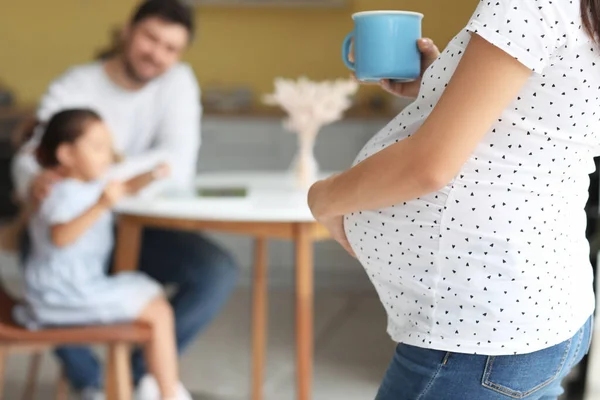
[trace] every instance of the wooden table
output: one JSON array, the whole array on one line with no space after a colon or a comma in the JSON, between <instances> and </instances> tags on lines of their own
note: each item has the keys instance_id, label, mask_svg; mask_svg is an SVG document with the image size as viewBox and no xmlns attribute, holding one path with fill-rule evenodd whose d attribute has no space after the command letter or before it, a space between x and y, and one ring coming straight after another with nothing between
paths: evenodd
<instances>
[{"instance_id":1,"label":"wooden table","mask_svg":"<svg viewBox=\"0 0 600 400\"><path fill-rule=\"evenodd\" d=\"M200 187L244 187L248 189L247 197L240 198L201 198L194 196L177 196L158 198L149 200L135 199L128 200L119 206L119 228L116 257L116 271L123 271L137 268L142 228L147 227L169 228L183 230L215 231L252 236L255 240L252 316L252 375L251 400L262 400L267 341L268 287L267 275L268 254L267 243L269 239L281 239L292 240L295 245L297 378L297 400L309 400L312 396L313 350L313 242L329 238L328 232L314 220L306 203L306 191L298 190L291 176L281 173L222 173L199 176L197 182Z\"/></svg>"}]
</instances>

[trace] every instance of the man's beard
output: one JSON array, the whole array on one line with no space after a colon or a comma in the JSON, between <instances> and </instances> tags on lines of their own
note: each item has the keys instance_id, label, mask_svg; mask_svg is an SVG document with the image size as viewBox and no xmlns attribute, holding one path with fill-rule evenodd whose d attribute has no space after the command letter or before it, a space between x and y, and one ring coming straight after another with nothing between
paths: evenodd
<instances>
[{"instance_id":1,"label":"man's beard","mask_svg":"<svg viewBox=\"0 0 600 400\"><path fill-rule=\"evenodd\" d=\"M121 58L124 68L124 70L128 78L140 85L145 84L152 80L154 78L145 78L140 76L135 69L133 65L128 58L123 54Z\"/></svg>"}]
</instances>

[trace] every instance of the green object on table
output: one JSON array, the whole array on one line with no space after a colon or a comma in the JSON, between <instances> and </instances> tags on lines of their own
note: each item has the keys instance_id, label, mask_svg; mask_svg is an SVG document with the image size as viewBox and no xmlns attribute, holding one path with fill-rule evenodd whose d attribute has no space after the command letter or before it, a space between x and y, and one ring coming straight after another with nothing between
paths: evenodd
<instances>
[{"instance_id":1,"label":"green object on table","mask_svg":"<svg viewBox=\"0 0 600 400\"><path fill-rule=\"evenodd\" d=\"M201 197L247 197L247 188L241 187L212 187L214 188L207 187L197 188L197 194Z\"/></svg>"}]
</instances>

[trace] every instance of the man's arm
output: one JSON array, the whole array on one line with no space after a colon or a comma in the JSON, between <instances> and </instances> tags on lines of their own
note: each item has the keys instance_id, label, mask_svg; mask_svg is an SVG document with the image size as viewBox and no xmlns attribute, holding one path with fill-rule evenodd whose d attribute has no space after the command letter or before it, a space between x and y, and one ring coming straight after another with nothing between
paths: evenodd
<instances>
[{"instance_id":1,"label":"man's arm","mask_svg":"<svg viewBox=\"0 0 600 400\"><path fill-rule=\"evenodd\" d=\"M82 95L80 73L77 69L70 69L54 81L51 84L41 100L36 113L36 118L39 123L46 123L53 114L62 109L79 106L85 106L86 102ZM34 132L33 136L21 147L13 159L11 167L11 172L17 195L21 200L25 200L28 196L34 178L42 171L35 159L34 153L43 132L41 127L38 125Z\"/></svg>"},{"instance_id":2,"label":"man's arm","mask_svg":"<svg viewBox=\"0 0 600 400\"><path fill-rule=\"evenodd\" d=\"M163 154L171 169L171 176L168 180L170 185L180 188L187 188L192 184L196 174L198 155L201 138L201 123L202 109L200 99L200 90L192 69L186 65L178 65L178 70L169 89L169 94L165 103L165 110L154 145L153 151Z\"/></svg>"},{"instance_id":3,"label":"man's arm","mask_svg":"<svg viewBox=\"0 0 600 400\"><path fill-rule=\"evenodd\" d=\"M33 150L36 146L35 139L32 139L20 149L13 159L11 167L11 172L16 194L20 201L26 200L33 180L41 170L33 154Z\"/></svg>"},{"instance_id":4,"label":"man's arm","mask_svg":"<svg viewBox=\"0 0 600 400\"><path fill-rule=\"evenodd\" d=\"M131 178L124 182L125 188L127 195L134 195L136 194L149 185L159 179L164 179L170 174L170 170L167 164L160 164L148 171L137 175Z\"/></svg>"},{"instance_id":5,"label":"man's arm","mask_svg":"<svg viewBox=\"0 0 600 400\"><path fill-rule=\"evenodd\" d=\"M122 163L113 167L110 173L112 179L126 180L136 174L140 174L161 163L166 163L170 168L170 176L166 179L153 183L142 191L143 195L154 194L159 191L172 190L185 190L190 188L196 174L197 161L201 135L201 119L202 111L200 99L200 90L193 72L189 66L180 63L169 78L170 82L164 93L161 94L163 102L162 116L155 136L150 149L138 155L126 157Z\"/></svg>"}]
</instances>

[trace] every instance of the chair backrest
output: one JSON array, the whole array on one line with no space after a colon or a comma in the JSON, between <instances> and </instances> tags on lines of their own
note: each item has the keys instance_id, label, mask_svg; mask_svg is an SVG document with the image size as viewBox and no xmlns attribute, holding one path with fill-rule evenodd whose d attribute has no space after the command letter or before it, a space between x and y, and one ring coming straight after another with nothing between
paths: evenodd
<instances>
[{"instance_id":1,"label":"chair backrest","mask_svg":"<svg viewBox=\"0 0 600 400\"><path fill-rule=\"evenodd\" d=\"M17 217L0 227L0 250L6 252L19 252L20 238L28 222L29 214L26 210L21 210L17 216Z\"/></svg>"},{"instance_id":2,"label":"chair backrest","mask_svg":"<svg viewBox=\"0 0 600 400\"><path fill-rule=\"evenodd\" d=\"M19 273L18 246L18 240L23 228L23 223L21 213L19 216L13 220L0 227L0 339L4 339L12 329L13 324L12 311L17 301L21 298L23 290L21 277Z\"/></svg>"},{"instance_id":3,"label":"chair backrest","mask_svg":"<svg viewBox=\"0 0 600 400\"><path fill-rule=\"evenodd\" d=\"M18 300L22 299L24 290L23 279L21 273L21 269L19 253L20 247L20 240L28 222L30 213L28 209L24 209L19 212L18 216L0 227L0 288L4 291L6 295Z\"/></svg>"},{"instance_id":4,"label":"chair backrest","mask_svg":"<svg viewBox=\"0 0 600 400\"><path fill-rule=\"evenodd\" d=\"M14 306L16 303L14 299L5 291L0 284L0 327L2 326L13 325L12 311ZM1 334L1 327L0 332Z\"/></svg>"},{"instance_id":5,"label":"chair backrest","mask_svg":"<svg viewBox=\"0 0 600 400\"><path fill-rule=\"evenodd\" d=\"M23 298L24 288L23 278L21 273L22 269L20 263L20 248L22 235L27 226L30 217L32 213L33 207L28 204L21 204L21 208L17 216L10 220L5 222L0 225L0 335L7 325L12 323L12 310L15 304ZM28 112L16 128L12 135L12 144L15 149L19 148L32 137L36 126L38 125L34 112Z\"/></svg>"}]
</instances>

